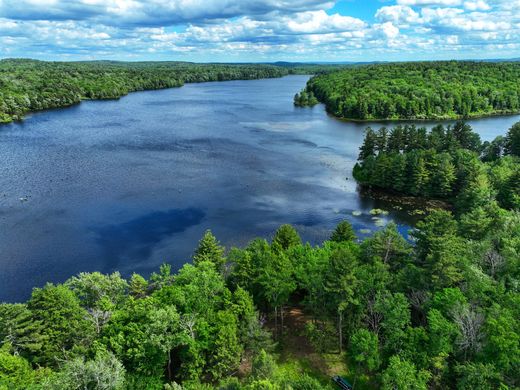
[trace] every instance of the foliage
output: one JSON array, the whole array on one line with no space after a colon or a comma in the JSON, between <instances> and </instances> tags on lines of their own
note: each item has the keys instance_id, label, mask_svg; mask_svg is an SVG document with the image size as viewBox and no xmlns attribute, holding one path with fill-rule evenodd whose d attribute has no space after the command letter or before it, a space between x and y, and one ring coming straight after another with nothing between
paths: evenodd
<instances>
[{"instance_id":1,"label":"foliage","mask_svg":"<svg viewBox=\"0 0 520 390\"><path fill-rule=\"evenodd\" d=\"M356 240L356 236L353 228L351 224L347 221L341 221L337 226L331 236L330 240L336 242L345 242L352 241Z\"/></svg>"},{"instance_id":2,"label":"foliage","mask_svg":"<svg viewBox=\"0 0 520 390\"><path fill-rule=\"evenodd\" d=\"M191 263L172 274L170 265L164 265L147 279L134 273L128 281L118 274L82 273L61 284L35 288L27 304L0 304L0 388L57 389L63 388L140 389L327 389L331 382L303 365L286 371L274 352L284 352L286 340L308 340L319 356L334 354L353 366L347 374L364 386L385 389L475 389L518 388L520 384L520 294L520 212L516 207L520 194L518 160L506 147L501 152L482 153L486 161L480 161L481 142L466 124L459 123L447 129L439 125L430 131L409 127L397 127L391 130L368 131L356 174L358 180L399 181L399 191L445 197L457 204L457 213L436 209L418 222L409 242L404 239L393 222L359 243L349 222L341 222L321 246L304 244L294 227L285 224L276 231L271 242L255 238L244 248L231 248L228 252L208 230L202 238ZM295 366L298 356L282 363Z\"/></svg>"},{"instance_id":3,"label":"foliage","mask_svg":"<svg viewBox=\"0 0 520 390\"><path fill-rule=\"evenodd\" d=\"M288 70L282 67L269 65L227 64L198 64L183 62L121 62L107 61L85 62L48 62L20 59L6 59L0 61L0 123L22 119L27 112L73 105L85 99L116 99L134 91L179 87L186 83L279 77L288 74Z\"/></svg>"},{"instance_id":4,"label":"foliage","mask_svg":"<svg viewBox=\"0 0 520 390\"><path fill-rule=\"evenodd\" d=\"M313 93L316 98L327 106L327 111L338 117L361 120L384 119L457 119L499 114L516 113L520 111L520 88L516 82L520 77L520 63L514 63L451 62L426 62L375 64L349 67L336 71L318 75L310 79L304 92L308 94Z\"/></svg>"},{"instance_id":5,"label":"foliage","mask_svg":"<svg viewBox=\"0 0 520 390\"><path fill-rule=\"evenodd\" d=\"M319 102L314 95L315 94L311 91L307 92L306 88L299 93L297 93L294 97L294 105L298 107L303 107L307 106L311 107L319 103Z\"/></svg>"},{"instance_id":6,"label":"foliage","mask_svg":"<svg viewBox=\"0 0 520 390\"><path fill-rule=\"evenodd\" d=\"M354 167L354 176L361 185L379 188L391 192L422 197L442 199L452 203L459 214L474 212L473 216L466 218L465 222L468 229L473 229L474 239L486 233L478 225L471 226L471 221L477 218L482 227L488 227L492 220L488 219L495 200L502 208L513 209L520 208L520 175L517 170L518 158L513 151L514 147L502 145L513 145L515 135L520 124L516 124L510 129L505 142L503 137L499 137L491 143L482 144L478 135L472 131L471 127L461 122L446 128L439 124L429 132L424 128L417 128L413 125L397 126L389 131L384 127L377 131L367 128L364 142L360 149L359 163Z\"/></svg>"}]
</instances>

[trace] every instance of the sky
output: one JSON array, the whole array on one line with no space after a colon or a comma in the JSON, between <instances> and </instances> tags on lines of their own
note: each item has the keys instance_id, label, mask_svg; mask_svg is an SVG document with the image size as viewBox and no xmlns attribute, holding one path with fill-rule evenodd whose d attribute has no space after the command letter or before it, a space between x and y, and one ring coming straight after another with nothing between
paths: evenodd
<instances>
[{"instance_id":1,"label":"sky","mask_svg":"<svg viewBox=\"0 0 520 390\"><path fill-rule=\"evenodd\" d=\"M201 0L0 0L0 58L24 57L46 60L90 60L105 59L135 61L142 60L175 60L205 62L271 62L275 61L314 62L405 61L422 60L512 58L520 57L520 0Z\"/></svg>"}]
</instances>

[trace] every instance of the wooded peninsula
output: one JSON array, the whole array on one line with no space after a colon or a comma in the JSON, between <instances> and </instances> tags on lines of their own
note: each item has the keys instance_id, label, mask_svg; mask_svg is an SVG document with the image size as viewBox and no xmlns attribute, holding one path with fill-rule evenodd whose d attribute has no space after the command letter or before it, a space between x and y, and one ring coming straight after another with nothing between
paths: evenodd
<instances>
[{"instance_id":1,"label":"wooded peninsula","mask_svg":"<svg viewBox=\"0 0 520 390\"><path fill-rule=\"evenodd\" d=\"M304 92L305 96L311 93L326 106L328 112L340 118L356 120L392 120L463 119L514 113L520 112L520 62L502 63L451 61L442 62L387 63L347 67L341 70L318 75L310 79Z\"/></svg>"}]
</instances>

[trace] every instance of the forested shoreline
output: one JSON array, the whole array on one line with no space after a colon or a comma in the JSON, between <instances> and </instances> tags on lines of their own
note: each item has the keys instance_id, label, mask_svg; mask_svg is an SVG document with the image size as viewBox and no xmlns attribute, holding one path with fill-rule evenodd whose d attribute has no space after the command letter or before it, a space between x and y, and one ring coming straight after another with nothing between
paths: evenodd
<instances>
[{"instance_id":1,"label":"forested shoreline","mask_svg":"<svg viewBox=\"0 0 520 390\"><path fill-rule=\"evenodd\" d=\"M210 231L206 232L185 265L176 272L166 263L150 276L93 273L80 273L61 283L35 287L26 303L0 303L0 390L139 389L174 390L333 390L332 375L342 375L359 390L519 389L520 380L520 122L504 130L504 136L485 143L466 123L461 122L448 126L438 125L431 129L409 125L367 130L353 174L360 185L396 194L439 199L453 205L453 211L432 210L404 237L392 221L362 240L348 221L341 221L322 244L314 246L304 242L292 225L282 225L271 237L254 239L242 248L224 248ZM162 88L193 82L242 78L275 77L296 71L274 66L167 63L44 63L22 60L0 61L0 112L4 121L22 118L27 111L73 104L82 99L115 98L132 90ZM295 95L296 105L314 104L319 96L314 89Z\"/></svg>"},{"instance_id":2,"label":"forested shoreline","mask_svg":"<svg viewBox=\"0 0 520 390\"><path fill-rule=\"evenodd\" d=\"M389 160L402 155L412 171L402 177L403 188L425 185L417 190L427 196L439 196L433 191L441 190L456 203L455 214L444 210L431 211L404 239L393 222L360 242L348 221L340 222L327 241L316 247L304 243L291 225L282 225L270 240L257 238L243 248L225 249L209 231L202 237L190 263L173 274L168 264L146 279L137 274L126 280L119 274L82 273L64 282L34 289L27 303L0 304L0 389L220 389L224 390L293 389L333 389L330 372L344 376L358 389L409 390L444 389L514 389L520 387L520 216L519 187L520 125L513 126L504 137L484 145L464 122L448 128L438 126L430 132L409 126L367 133L355 174L358 180L383 180L378 186L400 180ZM332 364L323 368L313 366L288 340L295 337L312 348L312 355ZM299 326L289 319L296 308L304 312ZM438 183L432 174L442 171L447 181Z\"/></svg>"},{"instance_id":3,"label":"forested shoreline","mask_svg":"<svg viewBox=\"0 0 520 390\"><path fill-rule=\"evenodd\" d=\"M0 124L23 119L28 112L69 106L87 99L116 99L134 91L179 87L187 83L214 81L239 80L280 77L290 74L315 74L300 93L295 96L295 106L315 105L318 101L324 103L328 111L337 117L354 120L402 120L461 119L519 113L520 109L520 87L517 81L520 77L520 62L500 63L458 61L367 64L361 65L275 64L199 64L184 62L126 62L104 61L82 62L49 62L21 59L0 59Z\"/></svg>"},{"instance_id":4,"label":"forested shoreline","mask_svg":"<svg viewBox=\"0 0 520 390\"><path fill-rule=\"evenodd\" d=\"M199 64L183 62L121 62L105 61L83 62L49 62L19 59L0 60L0 123L6 123L16 120L20 120L29 112L69 106L87 99L116 99L135 91L161 89L181 86L186 83L234 80L245 80L265 78L281 77L297 70L272 65L250 64Z\"/></svg>"},{"instance_id":5,"label":"forested shoreline","mask_svg":"<svg viewBox=\"0 0 520 390\"><path fill-rule=\"evenodd\" d=\"M429 131L424 127L417 127L413 125L397 126L391 129L382 127L376 131L369 127L366 130L364 142L360 149L359 159L353 170L354 177L361 185L389 191L399 194L446 200L453 204L459 213L484 205L491 200L496 201L500 207L510 209L519 209L520 177L518 161L520 154L520 122L513 125L504 136L499 136L491 142L481 142L479 135L472 131L472 127L462 121L450 126L437 125Z\"/></svg>"},{"instance_id":6,"label":"forested shoreline","mask_svg":"<svg viewBox=\"0 0 520 390\"><path fill-rule=\"evenodd\" d=\"M318 75L310 79L305 90L307 94L312 93L321 102L325 104L328 111L337 117L354 120L415 120L464 119L516 113L520 112L520 62L498 63L462 61L441 62L388 63L348 67L341 70Z\"/></svg>"}]
</instances>

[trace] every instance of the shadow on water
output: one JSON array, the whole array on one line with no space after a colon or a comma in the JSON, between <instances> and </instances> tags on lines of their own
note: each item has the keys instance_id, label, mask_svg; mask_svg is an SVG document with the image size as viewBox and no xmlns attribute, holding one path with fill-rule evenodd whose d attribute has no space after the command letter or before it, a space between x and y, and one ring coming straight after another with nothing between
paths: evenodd
<instances>
[{"instance_id":1,"label":"shadow on water","mask_svg":"<svg viewBox=\"0 0 520 390\"><path fill-rule=\"evenodd\" d=\"M105 255L105 272L109 272L115 269L122 263L129 263L138 261L142 261L150 256L155 245L164 239L174 234L183 232L189 228L200 224L205 216L205 212L197 208L189 208L185 209L173 209L162 212L154 212L120 224L110 225L91 229L97 234L96 242L102 249Z\"/></svg>"}]
</instances>

